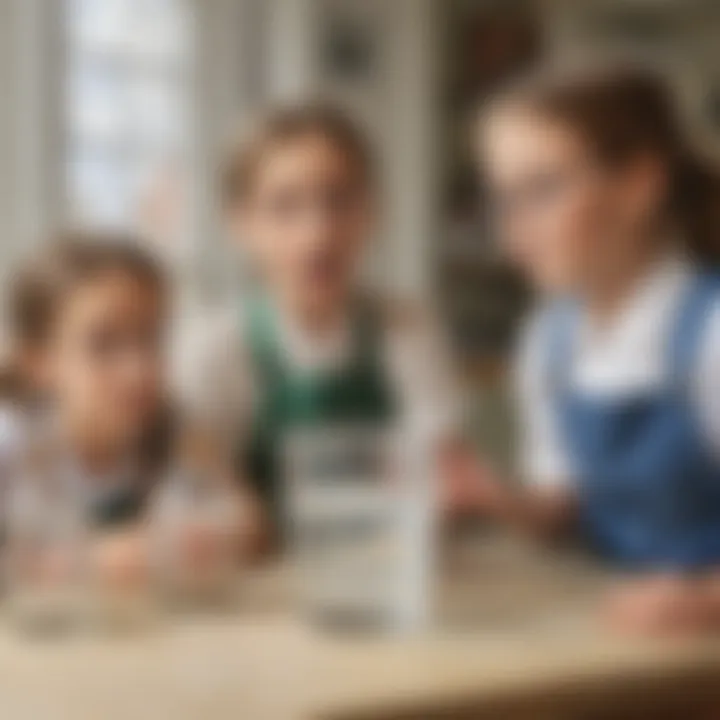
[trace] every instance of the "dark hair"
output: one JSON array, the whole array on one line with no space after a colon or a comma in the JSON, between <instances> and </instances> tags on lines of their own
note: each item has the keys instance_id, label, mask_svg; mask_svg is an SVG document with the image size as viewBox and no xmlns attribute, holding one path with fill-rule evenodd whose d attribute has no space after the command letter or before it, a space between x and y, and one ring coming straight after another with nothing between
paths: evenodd
<instances>
[{"instance_id":1,"label":"dark hair","mask_svg":"<svg viewBox=\"0 0 720 720\"><path fill-rule=\"evenodd\" d=\"M246 199L257 177L258 172L268 155L284 145L311 137L322 137L338 148L347 158L360 185L371 186L374 181L375 171L373 154L366 136L348 114L334 105L319 101L286 105L273 108L264 115L247 130L239 134L228 148L222 170L222 192L224 203L230 205Z\"/></svg>"},{"instance_id":2,"label":"dark hair","mask_svg":"<svg viewBox=\"0 0 720 720\"><path fill-rule=\"evenodd\" d=\"M15 275L10 288L8 321L11 343L16 349L40 347L50 336L65 297L81 283L101 278L106 274L120 272L140 281L162 296L166 294L166 279L161 267L149 253L142 249L135 238L120 233L106 232L77 231L63 233L23 265ZM146 467L155 467L166 455L169 438L169 414L163 409L158 420L142 440L141 454ZM34 398L16 361L11 357L8 366L0 371L0 396L23 403Z\"/></svg>"},{"instance_id":3,"label":"dark hair","mask_svg":"<svg viewBox=\"0 0 720 720\"><path fill-rule=\"evenodd\" d=\"M673 94L668 84L660 74L646 65L625 62L599 65L581 65L566 63L562 69L546 68L521 80L497 98L495 105L525 108L559 120L580 134L602 162L619 165L645 153L658 157L666 165L670 187L667 208L672 219L679 224L691 255L702 263L715 265L720 261L720 171L692 147Z\"/></svg>"}]
</instances>

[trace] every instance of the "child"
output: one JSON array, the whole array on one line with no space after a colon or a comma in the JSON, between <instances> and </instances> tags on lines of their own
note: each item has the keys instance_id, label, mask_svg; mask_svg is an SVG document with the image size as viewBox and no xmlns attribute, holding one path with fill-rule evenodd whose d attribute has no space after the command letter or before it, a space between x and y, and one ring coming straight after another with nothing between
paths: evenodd
<instances>
[{"instance_id":1,"label":"child","mask_svg":"<svg viewBox=\"0 0 720 720\"><path fill-rule=\"evenodd\" d=\"M528 325L519 358L519 401L524 430L524 469L531 488L515 494L487 481L477 488L477 504L527 526L553 531L574 519L593 547L614 564L648 573L645 579L622 589L609 603L610 618L623 629L659 632L720 626L720 280L714 270L720 254L720 183L715 172L693 154L662 82L646 69L619 67L542 75L517 86L494 103L480 128L483 160L494 194L500 224L509 253L548 300Z\"/></svg>"},{"instance_id":2,"label":"child","mask_svg":"<svg viewBox=\"0 0 720 720\"><path fill-rule=\"evenodd\" d=\"M93 523L103 528L132 525L143 516L148 500L170 460L177 423L171 418L164 383L164 351L168 293L162 271L132 240L121 237L77 233L48 248L18 276L10 301L11 329L17 349L19 385L23 390L15 415L24 419L22 432L4 434L2 457L14 457L7 481L21 481L25 466L39 457L62 477L72 477Z\"/></svg>"},{"instance_id":3,"label":"child","mask_svg":"<svg viewBox=\"0 0 720 720\"><path fill-rule=\"evenodd\" d=\"M358 423L382 427L403 413L424 425L428 435L438 439L453 432L458 413L440 342L424 316L408 308L390 307L361 293L358 281L359 264L376 220L377 206L375 169L364 137L348 118L334 108L321 105L298 105L275 110L229 154L224 180L225 206L232 240L244 248L258 281L246 298L200 336L191 336L192 345L184 350L181 383L196 411L213 418L229 445L239 446L246 471L275 518L279 519L281 446L290 429L312 425Z\"/></svg>"}]
</instances>

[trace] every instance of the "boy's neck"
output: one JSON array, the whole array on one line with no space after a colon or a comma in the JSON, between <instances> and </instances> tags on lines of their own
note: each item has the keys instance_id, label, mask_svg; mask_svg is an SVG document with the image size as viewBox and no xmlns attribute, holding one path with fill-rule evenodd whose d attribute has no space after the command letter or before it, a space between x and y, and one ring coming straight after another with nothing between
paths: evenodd
<instances>
[{"instance_id":1,"label":"boy's neck","mask_svg":"<svg viewBox=\"0 0 720 720\"><path fill-rule=\"evenodd\" d=\"M350 298L328 306L297 302L291 298L280 295L277 298L277 306L283 317L291 326L311 335L323 335L334 331L346 324L350 303Z\"/></svg>"}]
</instances>

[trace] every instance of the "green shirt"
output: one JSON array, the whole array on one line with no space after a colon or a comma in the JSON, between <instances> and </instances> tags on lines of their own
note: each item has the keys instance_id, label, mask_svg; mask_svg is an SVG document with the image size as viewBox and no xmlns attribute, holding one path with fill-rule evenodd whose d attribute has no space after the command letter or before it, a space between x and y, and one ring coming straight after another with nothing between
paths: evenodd
<instances>
[{"instance_id":1,"label":"green shirt","mask_svg":"<svg viewBox=\"0 0 720 720\"><path fill-rule=\"evenodd\" d=\"M292 430L347 424L378 427L389 424L396 414L396 401L380 356L380 336L378 319L369 307L357 306L352 320L353 350L343 365L326 371L297 370L289 364L281 349L273 310L267 302L258 300L250 304L245 333L255 376L259 385L259 398L251 424L250 439L242 451L243 470L276 521L280 518L282 506L281 476L282 448L286 437Z\"/></svg>"}]
</instances>

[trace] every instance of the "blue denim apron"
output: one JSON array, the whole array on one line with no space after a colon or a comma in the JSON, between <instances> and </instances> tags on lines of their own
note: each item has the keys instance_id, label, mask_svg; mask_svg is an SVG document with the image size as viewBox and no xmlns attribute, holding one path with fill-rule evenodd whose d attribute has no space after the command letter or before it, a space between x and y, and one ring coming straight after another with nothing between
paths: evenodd
<instances>
[{"instance_id":1,"label":"blue denim apron","mask_svg":"<svg viewBox=\"0 0 720 720\"><path fill-rule=\"evenodd\" d=\"M720 277L699 273L691 282L671 332L667 355L669 382L663 387L616 399L583 396L568 387L570 350L577 312L566 305L551 314L550 369L562 437L569 452L577 482L581 529L594 549L610 561L633 568L687 570L699 569L720 562L720 464L703 438L690 395L697 355L703 339L705 323L720 298Z\"/></svg>"}]
</instances>

